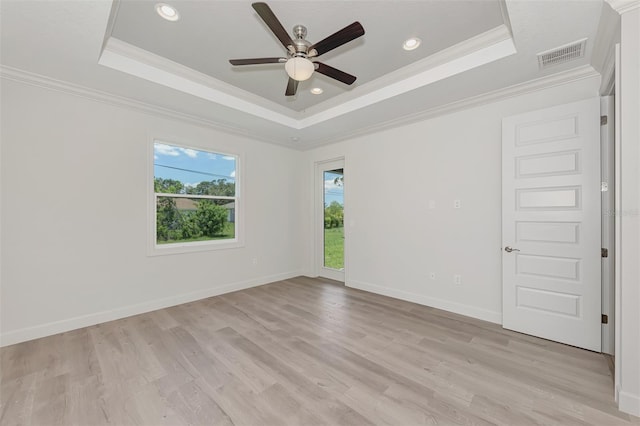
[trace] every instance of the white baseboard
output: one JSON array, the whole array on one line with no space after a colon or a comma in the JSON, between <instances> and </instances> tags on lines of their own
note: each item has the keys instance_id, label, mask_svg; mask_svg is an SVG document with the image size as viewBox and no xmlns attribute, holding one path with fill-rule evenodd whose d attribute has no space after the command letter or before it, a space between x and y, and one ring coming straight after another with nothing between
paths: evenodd
<instances>
[{"instance_id":1,"label":"white baseboard","mask_svg":"<svg viewBox=\"0 0 640 426\"><path fill-rule=\"evenodd\" d=\"M617 389L617 395L618 407L620 411L636 416L640 417L640 395L632 394L619 389Z\"/></svg>"},{"instance_id":2,"label":"white baseboard","mask_svg":"<svg viewBox=\"0 0 640 426\"><path fill-rule=\"evenodd\" d=\"M0 347L6 346L22 342L52 335L98 324L173 306L191 302L219 295L262 285L303 275L301 270L284 273L228 284L220 287L210 288L146 302L91 314L66 319L6 332L0 334Z\"/></svg>"},{"instance_id":3,"label":"white baseboard","mask_svg":"<svg viewBox=\"0 0 640 426\"><path fill-rule=\"evenodd\" d=\"M474 318L498 324L502 324L502 313L446 300L403 291L357 281L350 280L344 285L354 288L382 295L415 303Z\"/></svg>"}]
</instances>

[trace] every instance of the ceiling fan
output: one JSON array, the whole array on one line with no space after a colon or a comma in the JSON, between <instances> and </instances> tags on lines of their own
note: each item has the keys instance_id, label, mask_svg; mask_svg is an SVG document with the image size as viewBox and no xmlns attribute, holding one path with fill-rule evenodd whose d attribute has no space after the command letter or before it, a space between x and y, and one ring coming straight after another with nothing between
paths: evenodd
<instances>
[{"instance_id":1,"label":"ceiling fan","mask_svg":"<svg viewBox=\"0 0 640 426\"><path fill-rule=\"evenodd\" d=\"M262 2L252 3L254 9L283 45L287 51L287 57L254 58L250 59L232 59L228 62L235 66L259 64L284 63L289 78L285 95L292 96L296 94L298 83L311 77L314 71L349 85L355 83L356 77L347 73L320 62L312 62L311 58L315 58L338 47L362 36L365 32L361 24L357 21L316 43L312 44L306 40L307 30L303 25L297 25L293 28L294 40L290 37L278 19L267 4Z\"/></svg>"}]
</instances>

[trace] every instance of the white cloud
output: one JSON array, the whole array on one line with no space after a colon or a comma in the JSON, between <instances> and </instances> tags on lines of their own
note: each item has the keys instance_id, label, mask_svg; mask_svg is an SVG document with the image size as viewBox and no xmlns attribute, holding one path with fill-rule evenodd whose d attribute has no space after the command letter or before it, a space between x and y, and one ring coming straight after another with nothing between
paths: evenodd
<instances>
[{"instance_id":1,"label":"white cloud","mask_svg":"<svg viewBox=\"0 0 640 426\"><path fill-rule=\"evenodd\" d=\"M222 157L224 160L231 161L235 160L235 157L233 156L224 156Z\"/></svg>"},{"instance_id":2,"label":"white cloud","mask_svg":"<svg viewBox=\"0 0 640 426\"><path fill-rule=\"evenodd\" d=\"M230 177L235 178L236 176L236 171L234 170L230 173Z\"/></svg>"},{"instance_id":3,"label":"white cloud","mask_svg":"<svg viewBox=\"0 0 640 426\"><path fill-rule=\"evenodd\" d=\"M324 187L326 191L333 190L342 191L342 186L341 184L339 185L335 183L334 179L328 179L330 180L325 180L324 185Z\"/></svg>"},{"instance_id":4,"label":"white cloud","mask_svg":"<svg viewBox=\"0 0 640 426\"><path fill-rule=\"evenodd\" d=\"M192 149L186 148L177 148L186 155L191 158L196 158L198 153L198 151Z\"/></svg>"},{"instance_id":5,"label":"white cloud","mask_svg":"<svg viewBox=\"0 0 640 426\"><path fill-rule=\"evenodd\" d=\"M207 157L212 160L216 160L217 157L216 154L211 153L207 153Z\"/></svg>"},{"instance_id":6,"label":"white cloud","mask_svg":"<svg viewBox=\"0 0 640 426\"><path fill-rule=\"evenodd\" d=\"M177 148L169 145L163 144L154 144L154 150L156 154L164 155L169 156L179 156L180 154Z\"/></svg>"},{"instance_id":7,"label":"white cloud","mask_svg":"<svg viewBox=\"0 0 640 426\"><path fill-rule=\"evenodd\" d=\"M155 155L156 154L168 156L178 156L182 153L186 155L191 158L196 158L198 153L196 150L188 148L177 147L164 144L155 143L154 146ZM157 159L157 156L154 157Z\"/></svg>"},{"instance_id":8,"label":"white cloud","mask_svg":"<svg viewBox=\"0 0 640 426\"><path fill-rule=\"evenodd\" d=\"M154 160L157 160L159 157L158 156L154 154Z\"/></svg>"}]
</instances>

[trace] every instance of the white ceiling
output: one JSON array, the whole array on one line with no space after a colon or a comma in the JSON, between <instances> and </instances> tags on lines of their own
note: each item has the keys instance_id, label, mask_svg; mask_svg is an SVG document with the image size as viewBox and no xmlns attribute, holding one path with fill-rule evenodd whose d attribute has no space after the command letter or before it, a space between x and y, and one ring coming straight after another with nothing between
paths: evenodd
<instances>
[{"instance_id":1,"label":"white ceiling","mask_svg":"<svg viewBox=\"0 0 640 426\"><path fill-rule=\"evenodd\" d=\"M251 1L210 1L168 0L180 11L181 20L174 23L161 20L154 12L155 1L125 0L114 4L111 0L85 1L1 1L1 60L3 74L12 78L47 81L48 86L60 81L82 88L109 93L176 112L181 115L270 142L305 149L434 110L468 98L589 65L603 5L602 0L522 0L331 1L268 1L285 28L302 23L309 29L308 40L315 42L358 19L367 31L363 37L322 56L321 61L359 77L351 88L318 74L300 85L297 97L288 100L284 95L287 77L280 64L233 69L227 59L282 56L284 50L251 7ZM587 37L587 48L584 58L539 71L536 53ZM416 35L424 41L418 51L406 52L401 49L403 39ZM326 91L320 96L311 95L307 89L318 86Z\"/></svg>"},{"instance_id":2,"label":"white ceiling","mask_svg":"<svg viewBox=\"0 0 640 426\"><path fill-rule=\"evenodd\" d=\"M287 79L283 64L236 67L229 65L228 58L286 57L284 48L247 2L218 1L213 2L174 0L170 2L179 10L181 19L175 23L159 18L154 9L155 1L124 1L119 4L110 36L183 65L297 111L302 111L325 100L373 80L503 24L499 0L438 2L429 1L325 2L274 1L270 3L272 9L288 32L298 23L308 27L307 39L312 43L320 40L355 21L359 21L366 30L365 36L325 54L319 60L357 76L359 80L351 87L317 73L308 81L301 83L298 95L293 98L284 96ZM400 48L403 41L411 36L418 36L426 41L421 48L408 52ZM321 87L324 91L321 97L308 93L311 87ZM192 54L195 45L199 54ZM453 15L456 19L442 19Z\"/></svg>"}]
</instances>

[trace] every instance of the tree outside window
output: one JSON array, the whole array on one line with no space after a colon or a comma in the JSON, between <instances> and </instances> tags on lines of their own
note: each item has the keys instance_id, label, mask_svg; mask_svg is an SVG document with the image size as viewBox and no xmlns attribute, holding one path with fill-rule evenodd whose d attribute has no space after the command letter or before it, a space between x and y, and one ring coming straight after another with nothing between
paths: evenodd
<instances>
[{"instance_id":1,"label":"tree outside window","mask_svg":"<svg viewBox=\"0 0 640 426\"><path fill-rule=\"evenodd\" d=\"M212 242L236 239L237 206L237 156L167 144L156 141L154 145L154 182L155 214L155 245L186 245L192 243Z\"/></svg>"}]
</instances>

